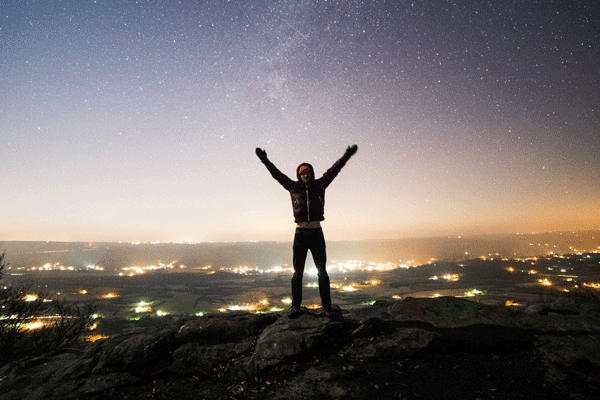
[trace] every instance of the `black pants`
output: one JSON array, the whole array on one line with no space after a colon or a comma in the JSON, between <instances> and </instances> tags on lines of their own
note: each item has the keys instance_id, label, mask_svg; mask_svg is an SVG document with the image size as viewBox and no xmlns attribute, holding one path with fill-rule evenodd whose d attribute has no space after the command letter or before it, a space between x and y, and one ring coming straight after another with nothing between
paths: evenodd
<instances>
[{"instance_id":1,"label":"black pants","mask_svg":"<svg viewBox=\"0 0 600 400\"><path fill-rule=\"evenodd\" d=\"M326 270L326 248L325 241L322 229L316 229L296 228L293 246L293 261L294 273L291 281L292 297L292 305L300 307L302 300L302 292L304 268L308 250L310 250L318 273L319 290L322 306L331 306L330 287L330 280Z\"/></svg>"}]
</instances>

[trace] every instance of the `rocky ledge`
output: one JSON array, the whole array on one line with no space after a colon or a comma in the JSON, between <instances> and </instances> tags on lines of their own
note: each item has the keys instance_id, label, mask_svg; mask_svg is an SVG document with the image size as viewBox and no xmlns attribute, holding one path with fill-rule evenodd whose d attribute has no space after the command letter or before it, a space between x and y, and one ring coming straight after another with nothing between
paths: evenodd
<instances>
[{"instance_id":1,"label":"rocky ledge","mask_svg":"<svg viewBox=\"0 0 600 400\"><path fill-rule=\"evenodd\" d=\"M297 319L278 314L225 313L185 319L158 331L126 334L97 341L83 349L72 349L56 354L12 363L0 369L0 399L195 399L351 399L374 398L419 399L478 399L495 398L600 399L600 305L594 298L560 298L550 304L538 304L523 310L502 306L492 306L453 297L435 298L408 298L398 301L380 301L371 306L347 311L337 308L335 318L330 319L318 312L305 309Z\"/></svg>"}]
</instances>

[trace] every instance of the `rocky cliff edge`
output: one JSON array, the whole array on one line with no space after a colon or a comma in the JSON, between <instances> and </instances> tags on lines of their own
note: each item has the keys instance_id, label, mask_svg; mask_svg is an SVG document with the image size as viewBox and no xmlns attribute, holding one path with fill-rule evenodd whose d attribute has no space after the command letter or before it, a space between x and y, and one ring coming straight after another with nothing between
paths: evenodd
<instances>
[{"instance_id":1,"label":"rocky cliff edge","mask_svg":"<svg viewBox=\"0 0 600 400\"><path fill-rule=\"evenodd\" d=\"M382 301L349 312L337 308L335 318L329 319L319 312L304 309L299 318L291 319L285 314L224 313L184 319L158 331L126 334L96 341L87 347L12 363L0 369L0 399L140 399L144 398L213 399L321 399L397 398L401 399L444 398L469 399L499 398L600 399L600 304L593 299L561 298L549 304L538 304L523 310L502 306L490 306L460 298L442 297L438 298L408 298L397 301Z\"/></svg>"}]
</instances>

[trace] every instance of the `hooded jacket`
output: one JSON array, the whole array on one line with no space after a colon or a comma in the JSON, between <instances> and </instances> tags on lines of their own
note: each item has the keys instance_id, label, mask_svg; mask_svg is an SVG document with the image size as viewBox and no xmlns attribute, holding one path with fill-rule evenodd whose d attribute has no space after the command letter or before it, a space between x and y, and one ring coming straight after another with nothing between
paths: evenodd
<instances>
[{"instance_id":1,"label":"hooded jacket","mask_svg":"<svg viewBox=\"0 0 600 400\"><path fill-rule=\"evenodd\" d=\"M296 181L294 181L284 174L266 158L262 161L271 174L284 188L290 192L294 217L296 223L303 222L320 221L324 221L325 190L337 175L349 159L351 155L345 154L338 160L325 172L321 178L316 179L312 165L305 163L299 165L296 170ZM300 179L299 169L303 166L307 166L311 172L312 179L306 184Z\"/></svg>"}]
</instances>

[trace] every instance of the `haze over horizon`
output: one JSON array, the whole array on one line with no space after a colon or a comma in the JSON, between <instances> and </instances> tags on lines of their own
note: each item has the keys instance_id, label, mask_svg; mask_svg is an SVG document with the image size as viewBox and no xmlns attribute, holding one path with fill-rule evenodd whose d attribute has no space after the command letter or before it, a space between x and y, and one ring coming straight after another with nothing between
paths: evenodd
<instances>
[{"instance_id":1,"label":"haze over horizon","mask_svg":"<svg viewBox=\"0 0 600 400\"><path fill-rule=\"evenodd\" d=\"M323 226L327 240L343 240L599 229L600 159L600 61L598 3L587 1L480 2L476 1L248 1L56 1L9 1L0 7L0 240L101 241L292 241L294 230L290 196L269 174L254 153L255 146L265 149L270 160L291 178L300 162L312 162L318 177L342 155L347 145L358 144L358 151L328 188Z\"/></svg>"}]
</instances>

